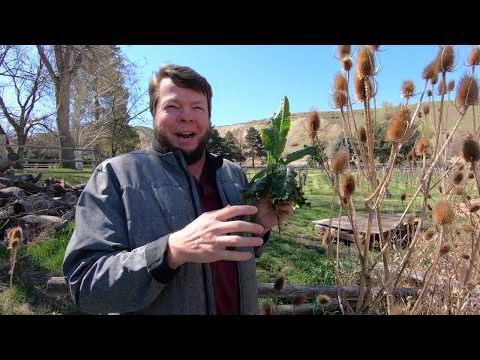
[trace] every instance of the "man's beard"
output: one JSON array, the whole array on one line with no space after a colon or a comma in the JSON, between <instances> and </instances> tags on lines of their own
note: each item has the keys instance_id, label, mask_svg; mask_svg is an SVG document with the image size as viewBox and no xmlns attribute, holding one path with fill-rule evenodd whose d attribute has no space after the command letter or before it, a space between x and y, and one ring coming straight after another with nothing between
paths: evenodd
<instances>
[{"instance_id":1,"label":"man's beard","mask_svg":"<svg viewBox=\"0 0 480 360\"><path fill-rule=\"evenodd\" d=\"M205 153L206 149L209 140L210 132L210 128L200 140L198 146L194 150L190 151L186 151L175 146L170 142L167 136L163 130L158 128L154 129L155 138L162 151L173 151L180 150L182 153L187 165L191 165L199 161Z\"/></svg>"}]
</instances>

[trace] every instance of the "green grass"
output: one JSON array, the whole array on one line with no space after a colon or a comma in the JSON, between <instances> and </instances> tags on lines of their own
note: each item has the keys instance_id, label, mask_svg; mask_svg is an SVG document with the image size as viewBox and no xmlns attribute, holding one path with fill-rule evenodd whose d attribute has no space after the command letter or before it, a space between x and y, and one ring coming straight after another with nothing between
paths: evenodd
<instances>
[{"instance_id":1,"label":"green grass","mask_svg":"<svg viewBox=\"0 0 480 360\"><path fill-rule=\"evenodd\" d=\"M63 168L49 168L51 169L27 170L22 172L18 172L19 175L26 173L29 173L35 176L41 173L42 175L42 179L53 178L59 180L64 179L67 184L71 186L87 182L91 175L93 169L87 168L80 170L75 170Z\"/></svg>"}]
</instances>

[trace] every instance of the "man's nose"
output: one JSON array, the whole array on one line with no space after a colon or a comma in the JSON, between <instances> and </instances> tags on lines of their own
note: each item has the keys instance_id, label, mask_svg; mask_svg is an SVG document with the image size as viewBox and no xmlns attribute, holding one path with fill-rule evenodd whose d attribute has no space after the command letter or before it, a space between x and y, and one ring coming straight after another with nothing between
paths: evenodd
<instances>
[{"instance_id":1,"label":"man's nose","mask_svg":"<svg viewBox=\"0 0 480 360\"><path fill-rule=\"evenodd\" d=\"M178 121L184 122L193 121L194 119L194 115L193 110L188 108L189 107L182 107L178 117Z\"/></svg>"}]
</instances>

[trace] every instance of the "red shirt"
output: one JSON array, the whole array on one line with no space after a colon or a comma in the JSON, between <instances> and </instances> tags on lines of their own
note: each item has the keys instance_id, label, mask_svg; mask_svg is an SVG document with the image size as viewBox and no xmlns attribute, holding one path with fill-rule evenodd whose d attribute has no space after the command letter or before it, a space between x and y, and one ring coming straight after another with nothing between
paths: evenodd
<instances>
[{"instance_id":1,"label":"red shirt","mask_svg":"<svg viewBox=\"0 0 480 360\"><path fill-rule=\"evenodd\" d=\"M237 315L240 313L239 306L239 293L237 281L237 271L235 262L231 261L217 261L210 264L212 272L216 311L218 315ZM215 178L208 169L208 164L205 164L199 181L196 181L199 196L203 212L217 210L223 207L218 194Z\"/></svg>"}]
</instances>

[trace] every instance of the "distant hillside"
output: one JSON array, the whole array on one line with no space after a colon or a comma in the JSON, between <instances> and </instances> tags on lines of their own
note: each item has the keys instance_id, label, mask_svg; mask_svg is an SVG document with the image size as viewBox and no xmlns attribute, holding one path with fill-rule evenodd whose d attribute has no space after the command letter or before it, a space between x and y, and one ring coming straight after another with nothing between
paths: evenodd
<instances>
[{"instance_id":1,"label":"distant hillside","mask_svg":"<svg viewBox=\"0 0 480 360\"><path fill-rule=\"evenodd\" d=\"M321 123L319 133L320 138L327 143L327 151L330 155L339 136L343 128L340 111L330 111L328 112L319 112ZM309 144L308 134L305 125L308 112L300 112L298 113L292 113L292 120L285 151L287 153L300 149L305 145ZM247 129L252 126L260 130L268 125L270 119L261 119L229 125L215 127L223 137L230 130L240 143L244 145ZM473 119L472 110L470 109L465 116L458 130L451 147L451 151L457 152L459 145L458 140L467 133L472 131L473 125ZM149 146L153 137L152 129L145 127L137 126L136 129L140 137L143 148ZM387 108L378 108L376 114L376 122L386 124L386 119L392 114L396 107L389 107ZM448 102L448 106L446 106L448 118L447 117L448 128L452 128L458 117L458 114L454 106L453 102ZM419 129L425 136L430 137L432 133L431 121L433 112L433 108L431 106L429 117L425 124L420 126ZM362 110L355 110L354 115L357 123L364 124L364 116ZM439 103L435 103L435 111L438 117ZM416 104L410 105L412 112L415 110ZM480 124L480 117L477 116L476 124ZM373 113L373 102L372 104L372 115ZM476 114L480 113L477 109Z\"/></svg>"}]
</instances>

